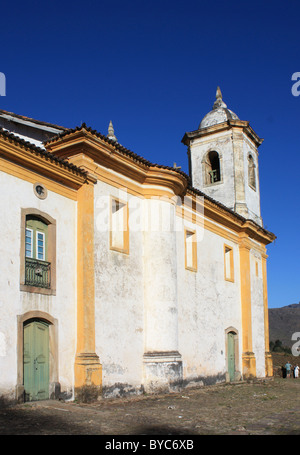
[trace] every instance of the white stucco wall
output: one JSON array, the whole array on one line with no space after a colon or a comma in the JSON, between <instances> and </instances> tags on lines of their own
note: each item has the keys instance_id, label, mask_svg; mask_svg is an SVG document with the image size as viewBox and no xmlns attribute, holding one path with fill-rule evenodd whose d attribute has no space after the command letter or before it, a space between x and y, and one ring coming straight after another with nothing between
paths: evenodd
<instances>
[{"instance_id":1,"label":"white stucco wall","mask_svg":"<svg viewBox=\"0 0 300 455\"><path fill-rule=\"evenodd\" d=\"M0 200L0 208L3 221L0 242L1 268L0 281L0 394L5 393L13 395L17 380L17 316L32 310L39 310L47 313L58 320L59 358L59 379L63 390L71 391L73 384L73 370L75 350L76 308L76 214L76 203L58 194L48 190L48 197L44 200L37 199L33 191L33 184L0 171L0 189L2 196ZM45 212L56 220L56 296L43 295L20 291L20 255L21 233L21 208L35 208Z\"/></svg>"},{"instance_id":2,"label":"white stucco wall","mask_svg":"<svg viewBox=\"0 0 300 455\"><path fill-rule=\"evenodd\" d=\"M212 134L207 137L195 138L190 146L191 153L192 173L193 186L224 205L229 208L236 211L247 218L252 219L259 224L261 224L260 213L260 195L259 178L258 155L257 149L251 140L244 133L241 140L232 140L231 131ZM219 153L220 163L221 181L213 184L206 184L204 177L203 159L209 151L215 151ZM250 152L255 162L256 184L256 190L252 189L248 184L248 156Z\"/></svg>"},{"instance_id":3,"label":"white stucco wall","mask_svg":"<svg viewBox=\"0 0 300 455\"><path fill-rule=\"evenodd\" d=\"M245 187L245 197L246 203L252 219L260 224L260 218L261 214L260 207L260 193L259 174L259 170L258 153L256 149L251 142L244 135L243 151L244 159L245 177L244 181ZM248 157L250 153L252 155L255 164L256 190L249 186L248 175Z\"/></svg>"},{"instance_id":4,"label":"white stucco wall","mask_svg":"<svg viewBox=\"0 0 300 455\"><path fill-rule=\"evenodd\" d=\"M120 384L120 388L127 391L139 387L142 381L142 365L144 334L143 294L144 290L143 277L143 243L142 232L135 229L133 221L137 217L137 223L140 218L140 199L120 191L116 188L99 181L95 187L95 315L96 337L96 353L99 355L103 373L103 389L108 389L116 384ZM129 202L129 219L132 224L129 230L129 254L110 250L109 229L110 195ZM117 388L113 388L111 393L118 393Z\"/></svg>"},{"instance_id":5,"label":"white stucco wall","mask_svg":"<svg viewBox=\"0 0 300 455\"><path fill-rule=\"evenodd\" d=\"M242 340L239 261L238 244L215 232L178 218L174 226L175 206L163 200L143 200L104 182L98 181L94 188L95 192L95 306L96 352L99 356L103 371L103 386L105 393L117 394L130 391L140 392L145 373L144 354L148 352L179 352L181 356L184 381L191 383L207 378L213 381L224 380L227 367L225 330L231 327L237 331L239 346L239 371L241 371ZM17 316L32 310L38 310L48 313L58 320L59 366L59 380L62 390L70 392L73 386L73 377L76 342L76 202L48 190L48 197L43 201L36 197L31 183L4 173L0 171L1 211L4 220L0 244L2 271L0 278L0 394L13 395L17 380ZM57 263L55 297L20 291L20 244L21 208L31 208L42 210L56 220ZM251 277L253 350L256 356L257 376L264 376L264 325L262 276L260 254L251 251ZM109 227L111 195L129 203L129 254L121 253L110 249ZM184 227L197 230L197 273L185 269ZM232 246L234 258L234 283L224 279L224 244ZM152 219L146 226L142 223L148 218L149 213L169 214L171 222L164 224L168 216L156 224ZM255 261L259 262L259 276L256 277Z\"/></svg>"},{"instance_id":6,"label":"white stucco wall","mask_svg":"<svg viewBox=\"0 0 300 455\"><path fill-rule=\"evenodd\" d=\"M200 378L225 376L227 369L225 329L233 326L239 334L239 351L241 355L241 314L239 276L239 267L238 248L236 244L205 229L202 240L199 234L200 240L197 245L197 254L198 268L197 272L186 270L184 260L184 237L182 233L178 233L177 238L178 260L178 274L180 278L178 282L179 340L179 349L183 359L183 369L184 379L190 381ZM224 280L224 244L232 246L234 254L234 283Z\"/></svg>"},{"instance_id":7,"label":"white stucco wall","mask_svg":"<svg viewBox=\"0 0 300 455\"><path fill-rule=\"evenodd\" d=\"M193 186L219 202L232 209L234 208L235 200L234 174L233 153L231 134L230 132L212 134L207 138L195 139L191 145L192 177ZM202 161L204 156L211 151L215 151L219 153L220 163L221 181L211 185L205 184L204 178L203 165Z\"/></svg>"},{"instance_id":8,"label":"white stucco wall","mask_svg":"<svg viewBox=\"0 0 300 455\"><path fill-rule=\"evenodd\" d=\"M264 318L263 284L262 273L262 263L261 254L252 248L250 256L251 282L251 299L252 329L253 349L256 359L256 372L258 377L265 377L265 352L268 348L265 347ZM258 267L258 277L256 274L256 262Z\"/></svg>"}]
</instances>

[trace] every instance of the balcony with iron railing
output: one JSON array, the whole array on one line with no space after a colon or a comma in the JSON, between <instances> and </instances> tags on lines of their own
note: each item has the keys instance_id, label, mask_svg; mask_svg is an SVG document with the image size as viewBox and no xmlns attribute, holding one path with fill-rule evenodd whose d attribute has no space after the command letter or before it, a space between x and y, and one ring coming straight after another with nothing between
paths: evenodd
<instances>
[{"instance_id":1,"label":"balcony with iron railing","mask_svg":"<svg viewBox=\"0 0 300 455\"><path fill-rule=\"evenodd\" d=\"M49 262L31 258L25 257L25 285L30 286L43 288L50 289L51 285L51 263Z\"/></svg>"}]
</instances>

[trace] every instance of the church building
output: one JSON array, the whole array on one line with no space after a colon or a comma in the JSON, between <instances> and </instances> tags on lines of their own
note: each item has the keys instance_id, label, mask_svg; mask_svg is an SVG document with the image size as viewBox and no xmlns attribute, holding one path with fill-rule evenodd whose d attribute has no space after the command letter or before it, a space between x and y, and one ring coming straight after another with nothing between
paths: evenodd
<instances>
[{"instance_id":1,"label":"church building","mask_svg":"<svg viewBox=\"0 0 300 455\"><path fill-rule=\"evenodd\" d=\"M84 125L71 129L0 110L0 175L2 216L0 294L0 398L19 402L55 398L87 400L136 394L175 391L188 387L272 376L273 370L269 344L266 247L276 236L264 228L260 208L258 147L263 143L247 121L242 120L225 105L219 87L212 109L202 120L197 129L184 134L182 139L189 161L189 176L175 165L171 167L156 164L120 145L110 122L107 136Z\"/></svg>"}]
</instances>

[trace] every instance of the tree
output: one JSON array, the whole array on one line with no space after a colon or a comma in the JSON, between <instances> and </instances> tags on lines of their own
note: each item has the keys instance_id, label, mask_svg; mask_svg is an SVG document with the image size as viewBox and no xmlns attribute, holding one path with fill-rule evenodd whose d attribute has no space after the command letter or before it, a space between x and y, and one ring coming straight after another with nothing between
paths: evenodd
<instances>
[{"instance_id":1,"label":"tree","mask_svg":"<svg viewBox=\"0 0 300 455\"><path fill-rule=\"evenodd\" d=\"M277 339L275 342L273 349L273 352L283 352L283 348L282 343L281 341Z\"/></svg>"}]
</instances>

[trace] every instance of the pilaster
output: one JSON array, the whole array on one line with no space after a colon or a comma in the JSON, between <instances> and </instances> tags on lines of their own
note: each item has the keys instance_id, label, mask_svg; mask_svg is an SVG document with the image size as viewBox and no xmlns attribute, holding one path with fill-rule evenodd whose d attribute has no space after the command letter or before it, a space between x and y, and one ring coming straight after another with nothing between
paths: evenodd
<instances>
[{"instance_id":1,"label":"pilaster","mask_svg":"<svg viewBox=\"0 0 300 455\"><path fill-rule=\"evenodd\" d=\"M252 351L252 326L251 303L251 288L250 265L250 255L251 243L245 234L240 239L239 249L240 257L240 277L241 295L242 317L242 373L244 378L256 377L256 361L254 353Z\"/></svg>"},{"instance_id":2,"label":"pilaster","mask_svg":"<svg viewBox=\"0 0 300 455\"><path fill-rule=\"evenodd\" d=\"M234 189L235 193L234 200L235 200L234 211L238 213L248 219L248 210L246 202L245 187L245 172L243 150L243 135L242 130L238 129L236 132L234 127L232 133L232 140L234 171Z\"/></svg>"},{"instance_id":3,"label":"pilaster","mask_svg":"<svg viewBox=\"0 0 300 455\"><path fill-rule=\"evenodd\" d=\"M82 401L90 401L96 399L101 394L102 382L102 369L99 358L95 352L95 310L94 243L94 185L90 180L78 190L77 207L77 349L75 361L75 394L76 398Z\"/></svg>"},{"instance_id":4,"label":"pilaster","mask_svg":"<svg viewBox=\"0 0 300 455\"><path fill-rule=\"evenodd\" d=\"M265 373L267 377L273 376L273 365L272 356L269 350L269 323L268 306L267 283L267 255L263 253L262 258L262 265L263 287L263 291L264 313L264 321L265 343Z\"/></svg>"},{"instance_id":5,"label":"pilaster","mask_svg":"<svg viewBox=\"0 0 300 455\"><path fill-rule=\"evenodd\" d=\"M146 392L168 391L182 383L182 363L181 356L178 350L178 319L177 296L177 271L176 248L175 215L175 206L167 201L149 199L145 201L145 208L151 212L151 220L157 220L156 224L144 232L144 269L145 277L144 294L145 316L145 334L143 364L143 382ZM170 225L164 224L164 220L157 217L160 213L163 217L169 215Z\"/></svg>"}]
</instances>

